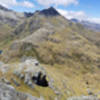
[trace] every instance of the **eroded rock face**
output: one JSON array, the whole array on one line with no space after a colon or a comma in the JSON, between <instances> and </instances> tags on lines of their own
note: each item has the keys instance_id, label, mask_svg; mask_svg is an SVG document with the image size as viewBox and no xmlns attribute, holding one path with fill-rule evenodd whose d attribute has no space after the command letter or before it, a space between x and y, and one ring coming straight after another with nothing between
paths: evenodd
<instances>
[{"instance_id":1,"label":"eroded rock face","mask_svg":"<svg viewBox=\"0 0 100 100\"><path fill-rule=\"evenodd\" d=\"M4 84L5 83L0 82L0 100L40 100L40 99L32 96L28 94L22 93L16 91L15 88L12 87L12 86Z\"/></svg>"}]
</instances>

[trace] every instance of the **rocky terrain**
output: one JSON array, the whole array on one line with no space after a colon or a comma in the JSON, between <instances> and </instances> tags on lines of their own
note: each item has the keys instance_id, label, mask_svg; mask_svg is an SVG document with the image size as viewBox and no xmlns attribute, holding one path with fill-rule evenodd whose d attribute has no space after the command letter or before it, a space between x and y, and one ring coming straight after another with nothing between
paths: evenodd
<instances>
[{"instance_id":1,"label":"rocky terrain","mask_svg":"<svg viewBox=\"0 0 100 100\"><path fill-rule=\"evenodd\" d=\"M28 94L21 93L16 91L15 88L9 85L3 84L5 83L0 82L0 100L40 100L42 99L38 98L32 96Z\"/></svg>"},{"instance_id":2,"label":"rocky terrain","mask_svg":"<svg viewBox=\"0 0 100 100\"><path fill-rule=\"evenodd\" d=\"M68 100L99 100L100 98L100 69L100 32L95 32L86 28L82 25L78 23L74 23L70 21L65 18L59 13L58 13L56 9L52 7L45 9L41 11L37 11L34 13L21 13L15 12L4 7L0 5L0 63L0 100Z\"/></svg>"},{"instance_id":3,"label":"rocky terrain","mask_svg":"<svg viewBox=\"0 0 100 100\"><path fill-rule=\"evenodd\" d=\"M39 63L36 59L29 58L27 59L22 59L22 61L20 63L16 64L5 64L2 62L0 62L0 78L1 76L0 81L0 99L3 100L28 100L26 99L31 100L44 100L41 96L40 98L34 97L26 92L26 93L17 92L17 91L14 87L18 88L22 86L21 85L25 85L31 89L34 90L36 84L37 85L38 85L42 87L49 87L49 81L47 79L47 75L45 70ZM23 84L22 83L23 81Z\"/></svg>"}]
</instances>

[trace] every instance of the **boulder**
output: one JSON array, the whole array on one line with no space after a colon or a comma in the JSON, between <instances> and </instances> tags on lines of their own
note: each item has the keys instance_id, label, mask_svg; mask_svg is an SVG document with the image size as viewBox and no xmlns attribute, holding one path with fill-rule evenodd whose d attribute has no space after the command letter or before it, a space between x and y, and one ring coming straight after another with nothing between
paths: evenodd
<instances>
[{"instance_id":1,"label":"boulder","mask_svg":"<svg viewBox=\"0 0 100 100\"><path fill-rule=\"evenodd\" d=\"M24 81L24 83L31 87L31 88L35 87L33 85L34 83L41 86L48 86L48 80L47 82L46 77L47 77L45 69L41 66L37 60L35 59L29 58L31 59L24 60L26 61L19 63L21 64L16 65L16 67L13 73L15 74L13 75L15 75L19 78Z\"/></svg>"}]
</instances>

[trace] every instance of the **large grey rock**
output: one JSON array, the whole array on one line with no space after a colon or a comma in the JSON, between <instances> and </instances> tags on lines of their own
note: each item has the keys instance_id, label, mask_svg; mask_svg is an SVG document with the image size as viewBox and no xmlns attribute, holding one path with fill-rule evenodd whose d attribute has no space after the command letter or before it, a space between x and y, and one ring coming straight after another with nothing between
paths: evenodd
<instances>
[{"instance_id":1,"label":"large grey rock","mask_svg":"<svg viewBox=\"0 0 100 100\"><path fill-rule=\"evenodd\" d=\"M34 97L29 94L21 93L16 91L15 88L12 87L12 86L4 84L5 83L0 82L0 100L40 100L40 98L38 98Z\"/></svg>"},{"instance_id":2,"label":"large grey rock","mask_svg":"<svg viewBox=\"0 0 100 100\"><path fill-rule=\"evenodd\" d=\"M46 86L44 85L48 86L46 78L47 77L45 69L41 66L37 60L35 59L29 58L31 59L26 59L25 61L20 63L21 64L14 65L16 66L14 72L13 71L14 75L15 75L19 78L24 81L24 83L31 87L32 88L35 86L33 85L34 83L39 85Z\"/></svg>"},{"instance_id":3,"label":"large grey rock","mask_svg":"<svg viewBox=\"0 0 100 100\"><path fill-rule=\"evenodd\" d=\"M24 83L28 85L29 87L34 88L34 83L41 86L47 86L49 85L47 79L46 80L47 75L45 69L39 64L38 60L37 60L33 58L29 58L24 61L19 63L13 64L3 64L0 68L0 70L3 74L4 75L10 72L11 73L15 75L13 76L15 76L21 80L25 82ZM12 82L17 86L19 86L20 85L18 81L17 83L17 81L13 79Z\"/></svg>"}]
</instances>

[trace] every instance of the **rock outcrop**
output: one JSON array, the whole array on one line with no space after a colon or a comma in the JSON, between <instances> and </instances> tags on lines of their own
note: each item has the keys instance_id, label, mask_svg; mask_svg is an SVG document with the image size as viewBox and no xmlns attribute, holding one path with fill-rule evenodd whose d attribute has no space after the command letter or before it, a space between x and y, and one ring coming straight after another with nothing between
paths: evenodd
<instances>
[{"instance_id":1,"label":"rock outcrop","mask_svg":"<svg viewBox=\"0 0 100 100\"><path fill-rule=\"evenodd\" d=\"M34 84L44 87L47 87L49 84L47 80L47 75L45 70L36 59L28 58L29 59L25 58L23 61L17 64L12 64L14 65L10 64L5 64L1 62L0 71L2 74L2 79L1 77L2 82L7 83L5 84L10 84L10 82L11 81L11 82L15 84L15 86L20 86L20 82L17 81L16 78L20 80L21 81L22 81L29 86L29 87L34 88ZM12 76L10 78L10 81L9 81L7 81L7 79L5 77L9 72ZM12 77L14 76L17 78Z\"/></svg>"},{"instance_id":2,"label":"rock outcrop","mask_svg":"<svg viewBox=\"0 0 100 100\"><path fill-rule=\"evenodd\" d=\"M14 87L11 86L3 83L1 81L0 84L0 100L40 100L40 99L32 96L28 94L17 92Z\"/></svg>"},{"instance_id":3,"label":"rock outcrop","mask_svg":"<svg viewBox=\"0 0 100 100\"><path fill-rule=\"evenodd\" d=\"M48 86L48 81L46 79L46 75L47 77L46 72L44 69L39 63L36 59L27 59L26 61L21 63L16 66L18 68L14 70L14 75L15 75L19 78L24 80L24 83L31 87L34 87L33 84L34 86L34 83L41 86Z\"/></svg>"}]
</instances>

